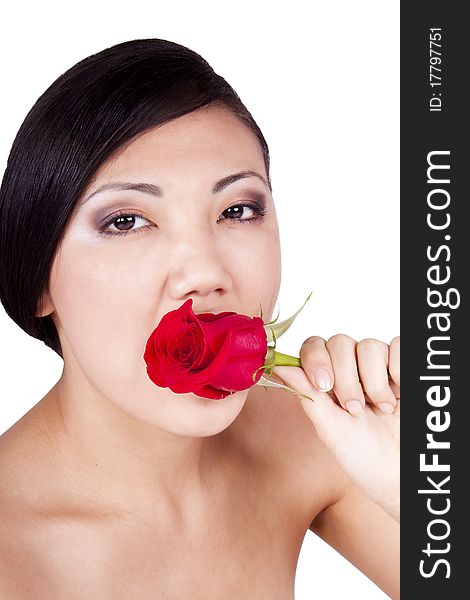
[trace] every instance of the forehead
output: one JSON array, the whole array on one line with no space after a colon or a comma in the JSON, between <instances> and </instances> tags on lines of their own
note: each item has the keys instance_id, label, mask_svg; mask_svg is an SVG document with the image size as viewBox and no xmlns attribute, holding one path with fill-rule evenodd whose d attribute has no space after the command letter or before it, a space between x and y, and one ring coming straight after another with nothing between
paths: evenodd
<instances>
[{"instance_id":1,"label":"forehead","mask_svg":"<svg viewBox=\"0 0 470 600\"><path fill-rule=\"evenodd\" d=\"M254 133L227 109L212 106L202 108L154 128L123 147L97 171L94 182L113 179L117 177L154 174L160 178L165 175L180 175L214 177L225 171L250 169L265 172L263 153L258 140Z\"/></svg>"}]
</instances>

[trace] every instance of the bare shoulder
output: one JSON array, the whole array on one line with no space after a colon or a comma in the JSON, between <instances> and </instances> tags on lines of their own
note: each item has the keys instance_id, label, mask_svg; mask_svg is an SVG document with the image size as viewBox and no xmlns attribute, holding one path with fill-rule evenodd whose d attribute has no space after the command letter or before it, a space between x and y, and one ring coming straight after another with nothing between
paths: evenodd
<instances>
[{"instance_id":1,"label":"bare shoulder","mask_svg":"<svg viewBox=\"0 0 470 600\"><path fill-rule=\"evenodd\" d=\"M35 490L40 489L39 484L42 480L42 472L36 468L41 464L44 451L50 443L43 420L40 416L43 409L43 401L36 404L14 424L0 436L0 506L3 511L8 508L15 512L20 510L21 505L21 499L26 500L35 496Z\"/></svg>"},{"instance_id":2,"label":"bare shoulder","mask_svg":"<svg viewBox=\"0 0 470 600\"><path fill-rule=\"evenodd\" d=\"M87 532L88 550L90 554L89 527L85 532L82 524L71 519L64 519L49 500L55 495L51 483L51 477L57 478L57 469L48 459L45 450L49 440L39 417L41 407L36 405L0 437L0 598L12 600L34 600L47 597L55 600L58 596L51 591L54 584L53 573L71 550L70 539L74 540L74 546L85 546L82 539ZM51 515L44 513L43 506L49 506Z\"/></svg>"},{"instance_id":3,"label":"bare shoulder","mask_svg":"<svg viewBox=\"0 0 470 600\"><path fill-rule=\"evenodd\" d=\"M30 571L35 568L38 560L33 560L33 541L37 536L39 521L31 508L43 496L44 486L48 484L45 475L46 468L43 449L49 444L40 416L42 409L41 403L37 403L22 417L0 436L0 598L36 598L31 588L31 597L27 588L28 581L32 581Z\"/></svg>"},{"instance_id":4,"label":"bare shoulder","mask_svg":"<svg viewBox=\"0 0 470 600\"><path fill-rule=\"evenodd\" d=\"M271 462L273 474L286 493L291 495L292 507L300 513L306 520L305 524L307 529L318 513L338 500L343 494L350 482L330 452L317 435L314 425L306 415L297 397L292 393L276 388L263 389L260 385L251 389L245 410L241 417L243 429L258 453Z\"/></svg>"},{"instance_id":5,"label":"bare shoulder","mask_svg":"<svg viewBox=\"0 0 470 600\"><path fill-rule=\"evenodd\" d=\"M34 598L33 590L27 590L22 583L27 577L26 573L31 562L28 552L29 545L24 541L26 531L24 518L25 514L24 506L18 501L17 491L13 484L16 465L20 464L20 451L18 447L13 441L13 437L11 433L0 436L0 598L6 598L17 599Z\"/></svg>"},{"instance_id":6,"label":"bare shoulder","mask_svg":"<svg viewBox=\"0 0 470 600\"><path fill-rule=\"evenodd\" d=\"M13 511L10 503L6 504L4 498L0 498L0 598L19 599L36 598L31 573L35 570L37 562L30 552L30 542L27 538L30 525L19 519L17 512Z\"/></svg>"}]
</instances>

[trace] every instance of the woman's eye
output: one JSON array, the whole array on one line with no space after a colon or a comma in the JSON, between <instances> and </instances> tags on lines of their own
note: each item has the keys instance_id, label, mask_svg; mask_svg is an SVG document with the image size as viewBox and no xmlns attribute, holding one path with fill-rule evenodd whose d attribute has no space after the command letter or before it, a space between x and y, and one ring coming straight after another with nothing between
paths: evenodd
<instances>
[{"instance_id":1,"label":"woman's eye","mask_svg":"<svg viewBox=\"0 0 470 600\"><path fill-rule=\"evenodd\" d=\"M152 226L146 218L136 213L120 213L112 216L107 220L99 230L100 234L107 235L127 235L127 233L135 233L142 232L148 229ZM136 221L140 220L145 222L148 224L135 229Z\"/></svg>"},{"instance_id":2,"label":"woman's eye","mask_svg":"<svg viewBox=\"0 0 470 600\"><path fill-rule=\"evenodd\" d=\"M222 213L227 215L223 220L227 220L236 221L242 223L251 223L260 220L264 217L267 212L265 208L261 206L257 205L247 204L239 204L228 208ZM243 218L248 212L248 218ZM256 216L249 216L253 214ZM244 211L248 208L247 212Z\"/></svg>"},{"instance_id":3,"label":"woman's eye","mask_svg":"<svg viewBox=\"0 0 470 600\"><path fill-rule=\"evenodd\" d=\"M137 233L146 231L154 225L147 219L137 213L126 213L122 212L110 216L104 224L99 229L100 235L126 235L129 233ZM228 208L221 214L224 215L221 221L235 221L238 223L250 223L261 220L267 212L263 205L239 204ZM140 220L144 225L136 227Z\"/></svg>"}]
</instances>

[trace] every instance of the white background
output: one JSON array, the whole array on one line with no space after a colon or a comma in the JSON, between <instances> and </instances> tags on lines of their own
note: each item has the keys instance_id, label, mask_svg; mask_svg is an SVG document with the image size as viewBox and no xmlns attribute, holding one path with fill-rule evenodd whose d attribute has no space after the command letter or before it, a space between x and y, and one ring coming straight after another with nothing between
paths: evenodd
<instances>
[{"instance_id":1,"label":"white background","mask_svg":"<svg viewBox=\"0 0 470 600\"><path fill-rule=\"evenodd\" d=\"M0 59L3 92L0 97L0 165L2 174L14 136L33 103L58 76L84 57L122 41L153 36L181 43L198 52L234 87L263 131L271 150L273 191L281 232L283 278L279 299L282 320L300 307L310 290L314 292L299 318L282 340L282 352L297 354L303 340L312 334L327 338L341 332L356 338L373 337L388 342L399 332L399 3L390 1L322 1L258 2L239 0L229 3L204 0L169 3L153 1L57 3L44 1L2 6L0 20ZM0 435L26 412L58 381L63 363L47 346L23 333L0 309ZM302 547L296 581L296 600L319 599L379 600L388 597L350 563L309 531Z\"/></svg>"}]
</instances>

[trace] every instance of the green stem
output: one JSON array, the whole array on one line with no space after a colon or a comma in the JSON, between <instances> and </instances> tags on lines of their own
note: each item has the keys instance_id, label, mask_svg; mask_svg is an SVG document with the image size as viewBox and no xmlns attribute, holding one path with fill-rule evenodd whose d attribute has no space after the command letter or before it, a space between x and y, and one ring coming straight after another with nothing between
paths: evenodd
<instances>
[{"instance_id":1,"label":"green stem","mask_svg":"<svg viewBox=\"0 0 470 600\"><path fill-rule=\"evenodd\" d=\"M276 351L274 351L274 366L293 366L302 367L300 358L296 357Z\"/></svg>"}]
</instances>

